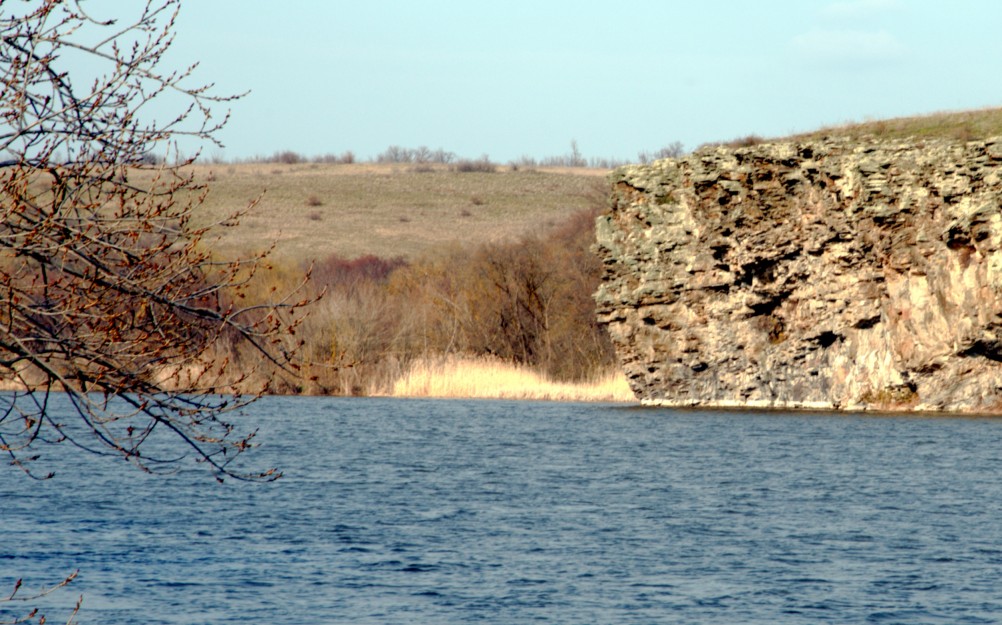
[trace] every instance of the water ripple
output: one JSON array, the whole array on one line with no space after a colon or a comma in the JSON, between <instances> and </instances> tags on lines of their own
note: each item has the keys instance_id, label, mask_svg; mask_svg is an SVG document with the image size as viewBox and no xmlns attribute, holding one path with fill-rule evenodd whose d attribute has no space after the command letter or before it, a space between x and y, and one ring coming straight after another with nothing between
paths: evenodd
<instances>
[{"instance_id":1,"label":"water ripple","mask_svg":"<svg viewBox=\"0 0 1002 625\"><path fill-rule=\"evenodd\" d=\"M115 624L358 623L780 623L992 623L1002 621L1002 485L997 451L1002 422L987 420L722 413L625 409L598 405L491 402L270 398L257 405L249 424L261 428L259 464L281 466L287 477L273 485L217 484L197 470L157 479L72 453L45 453L59 477L41 484L11 475L0 481L0 585L21 575L32 588L79 568L82 573L71 589L46 598L52 623L84 594L82 621Z\"/></svg>"}]
</instances>

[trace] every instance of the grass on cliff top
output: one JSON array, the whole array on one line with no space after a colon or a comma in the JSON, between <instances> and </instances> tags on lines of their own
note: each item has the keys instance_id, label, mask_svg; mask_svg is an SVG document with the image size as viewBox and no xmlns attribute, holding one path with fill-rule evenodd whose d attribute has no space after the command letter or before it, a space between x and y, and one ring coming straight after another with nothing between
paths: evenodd
<instances>
[{"instance_id":1,"label":"grass on cliff top","mask_svg":"<svg viewBox=\"0 0 1002 625\"><path fill-rule=\"evenodd\" d=\"M994 136L1002 136L1002 108L988 108L976 110L949 112L943 112L927 115L876 120L825 127L812 132L795 135L790 139L818 139L826 137L838 137L861 138L865 136L872 136L885 139L930 138L939 138L963 141L979 140Z\"/></svg>"},{"instance_id":2,"label":"grass on cliff top","mask_svg":"<svg viewBox=\"0 0 1002 625\"><path fill-rule=\"evenodd\" d=\"M942 139L957 141L974 141L1002 135L1002 107L973 110L935 113L927 115L852 122L823 127L816 130L787 136L766 138L754 134L719 143L710 143L706 146L745 147L765 142L806 141L832 138L905 140Z\"/></svg>"},{"instance_id":3,"label":"grass on cliff top","mask_svg":"<svg viewBox=\"0 0 1002 625\"><path fill-rule=\"evenodd\" d=\"M529 233L544 233L571 215L594 205L597 197L603 197L604 170L499 170L495 173L451 171L442 167L425 172L399 165L297 164L230 164L193 166L197 179L211 183L207 201L198 210L198 219L205 224L219 222L260 195L262 200L234 227L213 230L220 238L213 248L224 257L265 249L275 241L275 257L296 262L324 258L335 253L348 259L364 255L414 258L430 248L458 242L472 244L517 239Z\"/></svg>"}]
</instances>

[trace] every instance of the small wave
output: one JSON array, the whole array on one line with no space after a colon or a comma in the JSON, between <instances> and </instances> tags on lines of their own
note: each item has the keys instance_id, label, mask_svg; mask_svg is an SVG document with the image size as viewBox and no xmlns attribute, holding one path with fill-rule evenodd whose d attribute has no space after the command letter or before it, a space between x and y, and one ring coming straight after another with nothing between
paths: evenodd
<instances>
[{"instance_id":1,"label":"small wave","mask_svg":"<svg viewBox=\"0 0 1002 625\"><path fill-rule=\"evenodd\" d=\"M416 563L411 563L399 569L401 572L410 573L421 573L434 571L440 568L436 565Z\"/></svg>"},{"instance_id":2,"label":"small wave","mask_svg":"<svg viewBox=\"0 0 1002 625\"><path fill-rule=\"evenodd\" d=\"M512 586L532 586L545 585L551 582L548 580L543 579L521 578L509 580L505 583Z\"/></svg>"}]
</instances>

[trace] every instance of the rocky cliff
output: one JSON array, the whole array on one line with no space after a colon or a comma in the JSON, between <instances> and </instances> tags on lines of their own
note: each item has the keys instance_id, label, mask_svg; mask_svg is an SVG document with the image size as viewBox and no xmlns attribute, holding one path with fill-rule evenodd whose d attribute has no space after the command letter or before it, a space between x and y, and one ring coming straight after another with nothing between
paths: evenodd
<instances>
[{"instance_id":1,"label":"rocky cliff","mask_svg":"<svg viewBox=\"0 0 1002 625\"><path fill-rule=\"evenodd\" d=\"M595 295L600 322L607 324L632 388L647 403L675 405L1002 412L1002 138L968 143L823 141L702 150L685 158L623 168L612 174L613 194L610 211L598 219L596 248L605 265L604 281Z\"/></svg>"}]
</instances>

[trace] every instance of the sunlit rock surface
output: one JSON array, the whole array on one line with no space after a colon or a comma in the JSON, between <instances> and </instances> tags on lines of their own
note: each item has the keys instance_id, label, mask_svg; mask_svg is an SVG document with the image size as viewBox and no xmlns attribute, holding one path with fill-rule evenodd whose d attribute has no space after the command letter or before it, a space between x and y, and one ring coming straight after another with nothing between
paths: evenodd
<instances>
[{"instance_id":1,"label":"sunlit rock surface","mask_svg":"<svg viewBox=\"0 0 1002 625\"><path fill-rule=\"evenodd\" d=\"M599 218L596 250L605 263L605 279L596 294L600 322L607 324L632 388L644 402L673 405L1002 412L1002 139L965 143L933 141L893 142L825 141L704 150L684 158L614 171L611 211Z\"/></svg>"}]
</instances>

